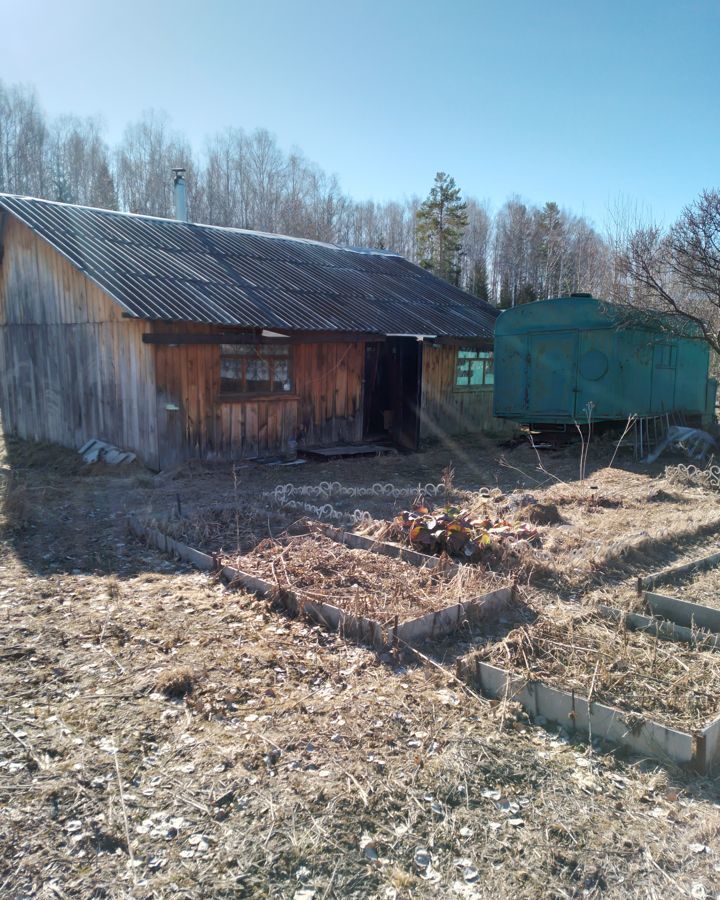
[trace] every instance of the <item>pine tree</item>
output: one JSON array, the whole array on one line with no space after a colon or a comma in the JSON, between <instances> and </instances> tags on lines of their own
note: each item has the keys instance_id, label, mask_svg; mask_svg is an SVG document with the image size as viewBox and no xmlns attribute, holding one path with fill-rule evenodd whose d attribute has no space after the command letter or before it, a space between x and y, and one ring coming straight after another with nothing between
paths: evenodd
<instances>
[{"instance_id":1,"label":"pine tree","mask_svg":"<svg viewBox=\"0 0 720 900\"><path fill-rule=\"evenodd\" d=\"M91 205L112 210L118 210L118 201L116 189L113 178L106 160L102 159L98 166L93 186L92 197L90 203Z\"/></svg>"},{"instance_id":2,"label":"pine tree","mask_svg":"<svg viewBox=\"0 0 720 900\"><path fill-rule=\"evenodd\" d=\"M473 266L471 274L471 282L469 286L470 292L481 300L489 302L490 298L490 293L489 289L487 267L484 260L476 260Z\"/></svg>"},{"instance_id":3,"label":"pine tree","mask_svg":"<svg viewBox=\"0 0 720 900\"><path fill-rule=\"evenodd\" d=\"M416 236L420 261L420 265L454 285L458 285L461 271L462 237L468 221L467 214L467 204L462 200L460 191L452 177L442 172L438 172L429 194L418 210L416 221Z\"/></svg>"},{"instance_id":4,"label":"pine tree","mask_svg":"<svg viewBox=\"0 0 720 900\"><path fill-rule=\"evenodd\" d=\"M537 293L532 284L526 282L521 288L518 293L516 301L517 306L533 302L537 300Z\"/></svg>"}]
</instances>

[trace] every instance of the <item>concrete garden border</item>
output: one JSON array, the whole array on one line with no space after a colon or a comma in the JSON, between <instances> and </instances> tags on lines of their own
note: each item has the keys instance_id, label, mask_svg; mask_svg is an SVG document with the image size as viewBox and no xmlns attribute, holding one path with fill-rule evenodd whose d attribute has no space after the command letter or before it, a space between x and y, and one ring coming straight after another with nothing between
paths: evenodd
<instances>
[{"instance_id":1,"label":"concrete garden border","mask_svg":"<svg viewBox=\"0 0 720 900\"><path fill-rule=\"evenodd\" d=\"M632 630L641 631L664 640L686 643L704 650L720 650L720 634L710 633L712 629L705 629L696 622L687 626L653 611L653 616L648 616L638 613L628 613L616 608L603 605L599 605L595 609L604 618L610 621L623 624Z\"/></svg>"},{"instance_id":2,"label":"concrete garden border","mask_svg":"<svg viewBox=\"0 0 720 900\"><path fill-rule=\"evenodd\" d=\"M158 529L143 525L134 515L128 520L132 532L160 551L173 555L205 571L217 571L230 586L240 585L257 594L273 597L292 613L301 614L354 641L369 644L379 650L388 649L401 643L413 646L454 632L467 622L493 621L510 606L515 597L514 587L504 587L464 602L402 622L396 617L392 624L349 614L339 608L327 603L303 600L294 593L280 588L276 585L231 566L221 567L217 558L175 540ZM382 543L363 538L377 552ZM392 545L383 545L397 551L423 556ZM436 567L440 561L435 557L427 557ZM336 529L340 534L355 538L360 537ZM421 565L416 559L412 564Z\"/></svg>"},{"instance_id":3,"label":"concrete garden border","mask_svg":"<svg viewBox=\"0 0 720 900\"><path fill-rule=\"evenodd\" d=\"M637 580L637 593L642 596L648 610L655 616L672 622L679 626L691 629L698 629L720 635L720 610L680 598L655 592L654 588L658 585L672 581L681 576L694 574L720 565L720 551L680 565L670 567Z\"/></svg>"},{"instance_id":4,"label":"concrete garden border","mask_svg":"<svg viewBox=\"0 0 720 900\"><path fill-rule=\"evenodd\" d=\"M699 732L686 732L663 725L640 715L625 712L616 708L578 696L572 691L565 691L480 661L477 657L471 654L457 661L457 676L471 687L492 699L509 700L520 703L532 719L541 718L547 722L556 724L585 739L601 738L639 754L691 768L707 775L717 768L720 761L720 715Z\"/></svg>"},{"instance_id":5,"label":"concrete garden border","mask_svg":"<svg viewBox=\"0 0 720 900\"><path fill-rule=\"evenodd\" d=\"M643 595L644 601L653 615L689 629L700 629L714 634L716 640L720 641L720 610L700 604L674 597L646 591Z\"/></svg>"},{"instance_id":6,"label":"concrete garden border","mask_svg":"<svg viewBox=\"0 0 720 900\"><path fill-rule=\"evenodd\" d=\"M487 697L518 701L532 718L542 717L588 739L599 737L638 753L693 768L702 773L710 773L720 765L720 715L699 732L684 732L655 722L643 716L628 713L537 681L525 679L511 672L482 662L471 654L457 661L457 677ZM158 529L145 526L132 515L128 521L132 532L162 552L174 555L204 571L217 571L231 586L238 585L264 596L274 596L291 612L302 615L350 639L383 650L401 643L411 646L455 631L467 620L495 620L514 600L514 588L507 587L416 619L388 626L377 621L350 615L333 605L299 599L293 592L278 590L277 586L230 566L220 567L217 558L175 540ZM627 613L611 607L599 606L598 612L609 620L671 640L698 642L697 632L693 629L634 613ZM341 542L406 560L412 564L438 566L440 559L322 525L321 530L331 529L336 535L327 535ZM720 649L720 636L708 639L713 649Z\"/></svg>"}]
</instances>

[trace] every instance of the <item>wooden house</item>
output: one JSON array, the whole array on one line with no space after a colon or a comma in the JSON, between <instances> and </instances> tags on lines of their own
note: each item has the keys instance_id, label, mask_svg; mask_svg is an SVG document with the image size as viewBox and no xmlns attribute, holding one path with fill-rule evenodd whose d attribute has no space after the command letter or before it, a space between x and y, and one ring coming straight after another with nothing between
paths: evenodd
<instances>
[{"instance_id":1,"label":"wooden house","mask_svg":"<svg viewBox=\"0 0 720 900\"><path fill-rule=\"evenodd\" d=\"M412 449L424 438L440 438L492 428L492 339L497 310L390 252L349 249L313 241L88 208L0 193L0 410L4 432L29 439L53 441L76 449L93 436L133 451L149 466L162 469L189 458L230 459L261 457L307 448L384 439Z\"/></svg>"}]
</instances>

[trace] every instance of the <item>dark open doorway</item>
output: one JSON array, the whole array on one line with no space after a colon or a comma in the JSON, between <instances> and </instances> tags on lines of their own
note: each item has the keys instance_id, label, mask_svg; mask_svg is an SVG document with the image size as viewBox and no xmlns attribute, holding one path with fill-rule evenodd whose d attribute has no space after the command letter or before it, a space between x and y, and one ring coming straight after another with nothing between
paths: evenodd
<instances>
[{"instance_id":1,"label":"dark open doorway","mask_svg":"<svg viewBox=\"0 0 720 900\"><path fill-rule=\"evenodd\" d=\"M400 447L413 450L418 449L420 426L421 371L422 342L413 337L390 337L384 343L366 343L364 397L364 440L391 440Z\"/></svg>"}]
</instances>

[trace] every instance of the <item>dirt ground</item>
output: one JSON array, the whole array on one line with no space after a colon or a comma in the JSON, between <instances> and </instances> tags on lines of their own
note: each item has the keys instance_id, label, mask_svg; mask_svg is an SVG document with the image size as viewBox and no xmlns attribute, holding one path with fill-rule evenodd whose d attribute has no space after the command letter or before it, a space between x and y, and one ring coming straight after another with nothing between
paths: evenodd
<instances>
[{"instance_id":1,"label":"dirt ground","mask_svg":"<svg viewBox=\"0 0 720 900\"><path fill-rule=\"evenodd\" d=\"M534 502L556 505L560 520L538 526L541 542L531 550L489 557L489 570L518 578L523 603L539 615L551 605L634 604L633 577L716 550L720 503L714 492L669 483L662 462L647 470L622 456L608 469L614 446L598 442L591 448L587 479L578 482L578 448L537 457L529 447L507 448L479 441L412 455L286 467L192 465L172 473L86 469L68 452L8 441L0 465L3 506L0 542L0 897L263 897L292 898L519 897L716 897L720 888L720 781L588 745L528 723L518 708L481 699L453 678L455 657L490 637L465 633L428 649L435 665L385 657L274 610L270 604L161 556L128 535L127 513L164 523L199 546L235 553L279 536L301 514L262 496L280 484L362 486L390 483L403 490L440 482L449 463L456 502L492 505L518 517ZM408 497L332 497L336 511L367 510L377 523L410 504Z\"/></svg>"}]
</instances>

